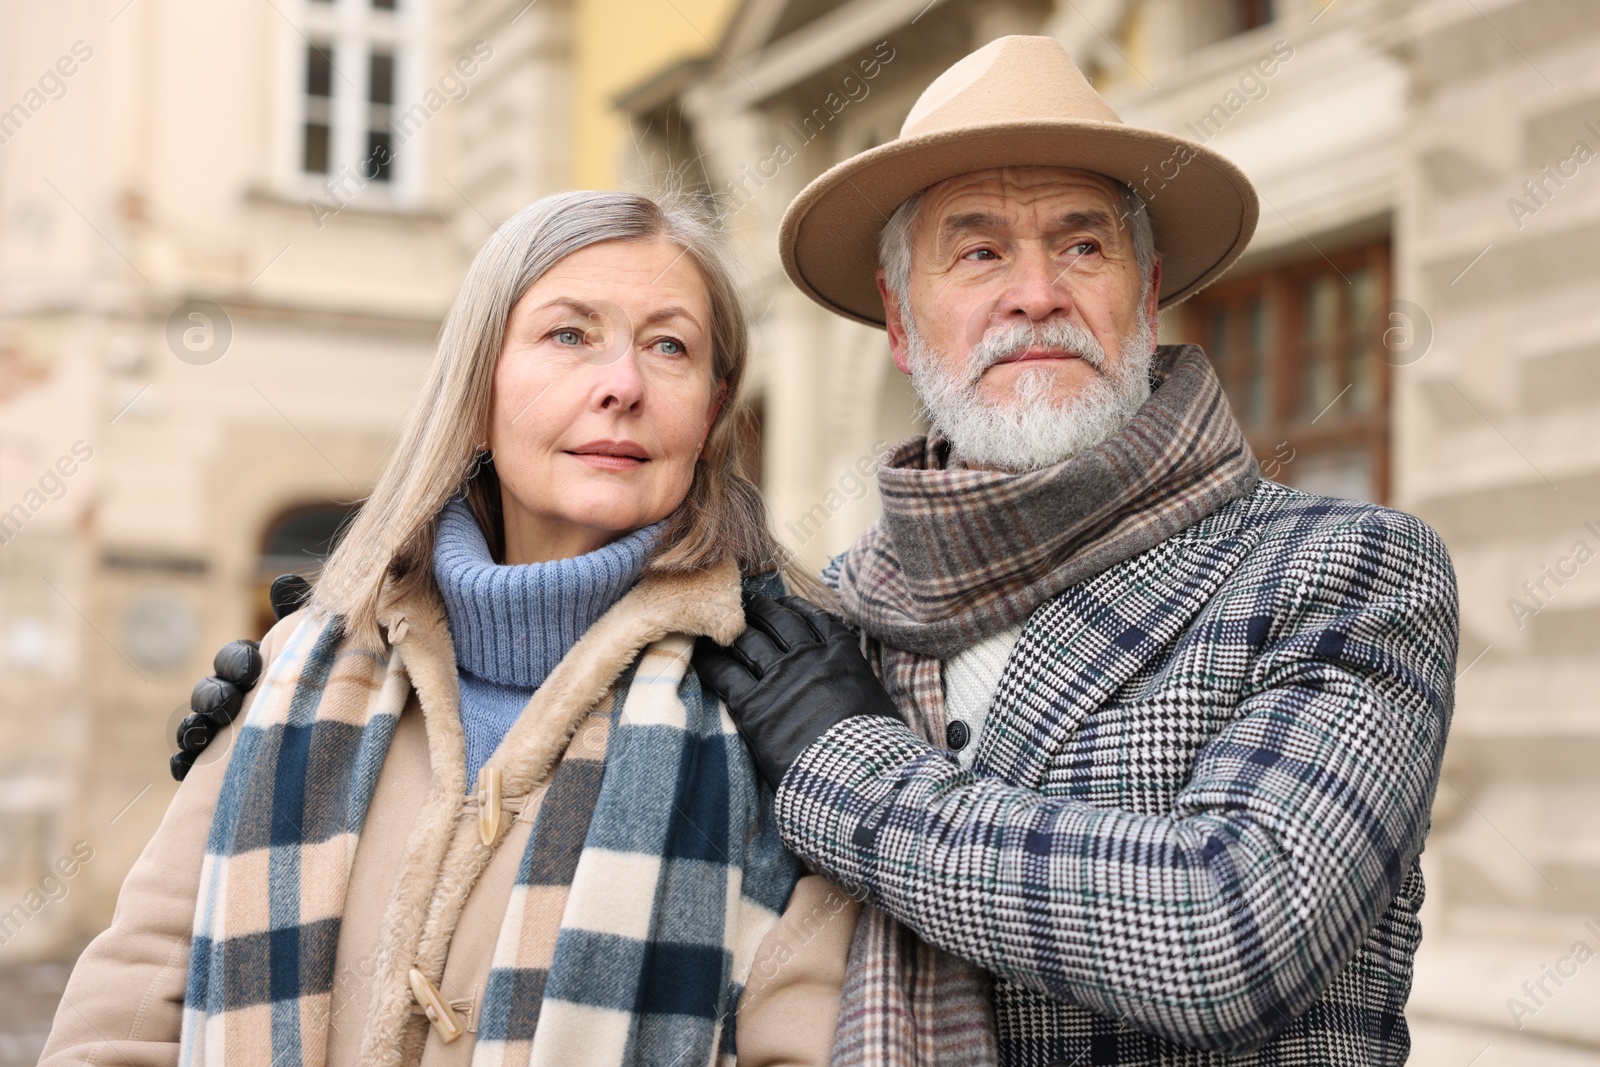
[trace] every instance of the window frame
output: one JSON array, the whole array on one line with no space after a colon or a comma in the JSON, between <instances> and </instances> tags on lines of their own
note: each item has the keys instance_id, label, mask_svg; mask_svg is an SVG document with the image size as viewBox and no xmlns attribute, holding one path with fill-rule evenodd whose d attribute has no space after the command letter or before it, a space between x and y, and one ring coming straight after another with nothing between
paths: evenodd
<instances>
[{"instance_id":1,"label":"window frame","mask_svg":"<svg viewBox=\"0 0 1600 1067\"><path fill-rule=\"evenodd\" d=\"M1391 236L1386 236L1324 255L1316 253L1287 263L1264 265L1246 274L1231 274L1179 306L1182 337L1202 347L1228 385L1228 367L1218 365L1219 354L1212 351L1210 317L1220 306L1233 310L1246 307L1256 295L1264 302L1266 319L1265 362L1269 416L1261 425L1249 425L1229 392L1230 401L1266 476L1292 484L1296 460L1362 447L1371 455L1371 488L1376 504L1390 499L1392 473L1390 412L1392 400L1392 366L1375 347L1371 334L1357 339L1349 328L1348 291L1342 294L1333 343L1336 352L1347 353L1353 341L1364 344L1373 376L1371 410L1363 414L1340 415L1349 393L1341 393L1320 415L1300 407L1308 368L1305 356L1306 294L1314 280L1325 277L1347 280L1352 269L1369 268L1374 279L1373 309L1384 307L1390 299L1392 280ZM1274 477L1275 463L1284 477ZM1295 458L1284 462L1285 453Z\"/></svg>"},{"instance_id":2,"label":"window frame","mask_svg":"<svg viewBox=\"0 0 1600 1067\"><path fill-rule=\"evenodd\" d=\"M396 11L375 8L371 0L297 0L284 6L284 18L275 18L278 28L277 64L278 116L272 167L273 184L286 199L317 201L336 208L351 206L372 210L399 210L420 207L424 195L422 160L427 159L428 128L421 129L390 156L389 180L359 179L361 166L368 158L373 108L385 107L393 145L393 117L426 92L423 68L428 56L426 0L399 0ZM333 62L328 174L304 171L305 126L308 120L307 64L310 47L329 48ZM385 106L369 103L371 56L376 50L393 56L393 103Z\"/></svg>"}]
</instances>

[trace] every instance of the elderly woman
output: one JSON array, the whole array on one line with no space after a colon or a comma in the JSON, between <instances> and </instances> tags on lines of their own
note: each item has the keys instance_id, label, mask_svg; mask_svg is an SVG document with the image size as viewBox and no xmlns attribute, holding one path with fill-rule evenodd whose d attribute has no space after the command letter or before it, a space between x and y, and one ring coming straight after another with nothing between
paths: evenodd
<instances>
[{"instance_id":1,"label":"elderly woman","mask_svg":"<svg viewBox=\"0 0 1600 1067\"><path fill-rule=\"evenodd\" d=\"M548 197L513 217L481 250L446 321L430 377L388 468L326 567L308 606L277 623L260 646L265 670L238 717L212 743L228 757L195 764L123 888L113 925L85 950L70 981L42 1062L242 1065L535 1063L581 1065L821 1062L830 1044L854 906L802 868L780 845L771 804L725 711L688 665L696 636L728 643L743 629L742 587L774 586L781 553L768 534L756 489L734 470L732 413L747 354L746 324L709 229L694 216L630 194L581 192Z\"/></svg>"}]
</instances>

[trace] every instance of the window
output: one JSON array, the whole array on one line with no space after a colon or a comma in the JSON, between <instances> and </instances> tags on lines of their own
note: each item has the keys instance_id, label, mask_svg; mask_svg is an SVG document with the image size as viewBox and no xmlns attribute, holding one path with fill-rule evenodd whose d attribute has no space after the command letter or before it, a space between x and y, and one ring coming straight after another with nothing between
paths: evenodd
<instances>
[{"instance_id":1,"label":"window","mask_svg":"<svg viewBox=\"0 0 1600 1067\"><path fill-rule=\"evenodd\" d=\"M1379 356L1381 333L1372 324L1388 294L1390 249L1385 241L1227 280L1210 288L1182 306L1184 336L1205 347L1266 477L1315 492L1383 503L1388 493L1388 444L1389 364Z\"/></svg>"},{"instance_id":2,"label":"window","mask_svg":"<svg viewBox=\"0 0 1600 1067\"><path fill-rule=\"evenodd\" d=\"M328 174L331 148L332 116L332 88L333 66L329 44L312 43L306 47L305 104L305 118L303 129L302 169L309 174Z\"/></svg>"},{"instance_id":3,"label":"window","mask_svg":"<svg viewBox=\"0 0 1600 1067\"><path fill-rule=\"evenodd\" d=\"M314 579L346 528L359 509L358 505L330 503L293 508L281 513L268 524L256 570L255 594L256 630L258 635L265 633L275 621L269 595L271 582L281 574L292 573Z\"/></svg>"},{"instance_id":4,"label":"window","mask_svg":"<svg viewBox=\"0 0 1600 1067\"><path fill-rule=\"evenodd\" d=\"M362 174L372 180L388 182L391 178L393 145L391 130L392 106L394 102L395 58L391 52L374 50L370 53L368 69L368 112L366 154Z\"/></svg>"},{"instance_id":5,"label":"window","mask_svg":"<svg viewBox=\"0 0 1600 1067\"><path fill-rule=\"evenodd\" d=\"M1232 26L1230 35L1246 32L1273 21L1273 0L1231 0L1230 11Z\"/></svg>"},{"instance_id":6,"label":"window","mask_svg":"<svg viewBox=\"0 0 1600 1067\"><path fill-rule=\"evenodd\" d=\"M394 197L412 201L421 195L420 175L412 174L406 160L420 151L403 152L393 124L402 110L424 96L417 61L425 52L419 0L300 0L297 16L281 25L293 96L284 113L294 133L283 139L278 172L286 193L298 200L310 195L336 211L351 202L378 196L380 204Z\"/></svg>"},{"instance_id":7,"label":"window","mask_svg":"<svg viewBox=\"0 0 1600 1067\"><path fill-rule=\"evenodd\" d=\"M1183 11L1188 21L1190 47L1199 48L1256 29L1272 22L1274 18L1274 0L1185 0Z\"/></svg>"}]
</instances>

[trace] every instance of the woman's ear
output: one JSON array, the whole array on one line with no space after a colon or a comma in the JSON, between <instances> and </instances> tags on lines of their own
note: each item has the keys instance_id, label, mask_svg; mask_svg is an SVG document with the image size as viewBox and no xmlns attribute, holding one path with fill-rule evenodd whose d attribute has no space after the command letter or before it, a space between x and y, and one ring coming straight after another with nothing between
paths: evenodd
<instances>
[{"instance_id":1,"label":"woman's ear","mask_svg":"<svg viewBox=\"0 0 1600 1067\"><path fill-rule=\"evenodd\" d=\"M726 379L718 382L710 407L707 421L697 453L702 453L710 432L716 421L726 397L727 389Z\"/></svg>"}]
</instances>

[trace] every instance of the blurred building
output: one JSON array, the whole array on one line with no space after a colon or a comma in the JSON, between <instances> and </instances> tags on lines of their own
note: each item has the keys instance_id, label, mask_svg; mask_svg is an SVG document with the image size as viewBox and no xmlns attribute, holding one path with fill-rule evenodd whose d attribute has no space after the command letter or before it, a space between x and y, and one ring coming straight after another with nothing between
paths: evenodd
<instances>
[{"instance_id":1,"label":"blurred building","mask_svg":"<svg viewBox=\"0 0 1600 1067\"><path fill-rule=\"evenodd\" d=\"M533 198L569 186L691 189L720 197L757 326L750 406L774 528L811 563L842 549L877 512L868 472L878 450L919 427L914 401L877 332L829 316L788 286L776 259L776 224L791 197L835 161L892 138L920 90L953 60L1002 33L1055 35L1127 120L1207 141L1243 166L1262 192L1262 221L1248 255L1217 285L1163 316L1163 337L1206 344L1268 476L1310 489L1386 502L1424 516L1451 544L1461 580L1463 631L1456 716L1428 849L1426 935L1411 1007L1419 1064L1600 1064L1600 658L1600 447L1590 430L1600 412L1600 163L1600 7L1586 0L659 0L287 0L239 7L186 0L72 0L0 9L0 965L66 955L106 922L117 886L171 796L162 738L218 644L265 627L264 582L287 569L309 570L377 474L468 257L496 223ZM1177 167L1142 183L1148 199L1184 177Z\"/></svg>"},{"instance_id":2,"label":"blurred building","mask_svg":"<svg viewBox=\"0 0 1600 1067\"><path fill-rule=\"evenodd\" d=\"M49 990L49 970L19 993L5 976L14 965L70 956L109 920L117 889L175 790L165 765L188 692L221 642L262 632L270 619L265 583L280 572L313 570L351 506L369 491L432 353L436 333L470 257L497 223L537 197L577 185L610 185L627 142L626 121L609 100L625 78L605 41L626 41L639 63L656 64L707 42L696 26L723 22L727 0L685 0L622 16L605 0L285 0L243 5L183 0L69 0L0 4L0 1063L33 1062L50 1016L33 993Z\"/></svg>"}]
</instances>

